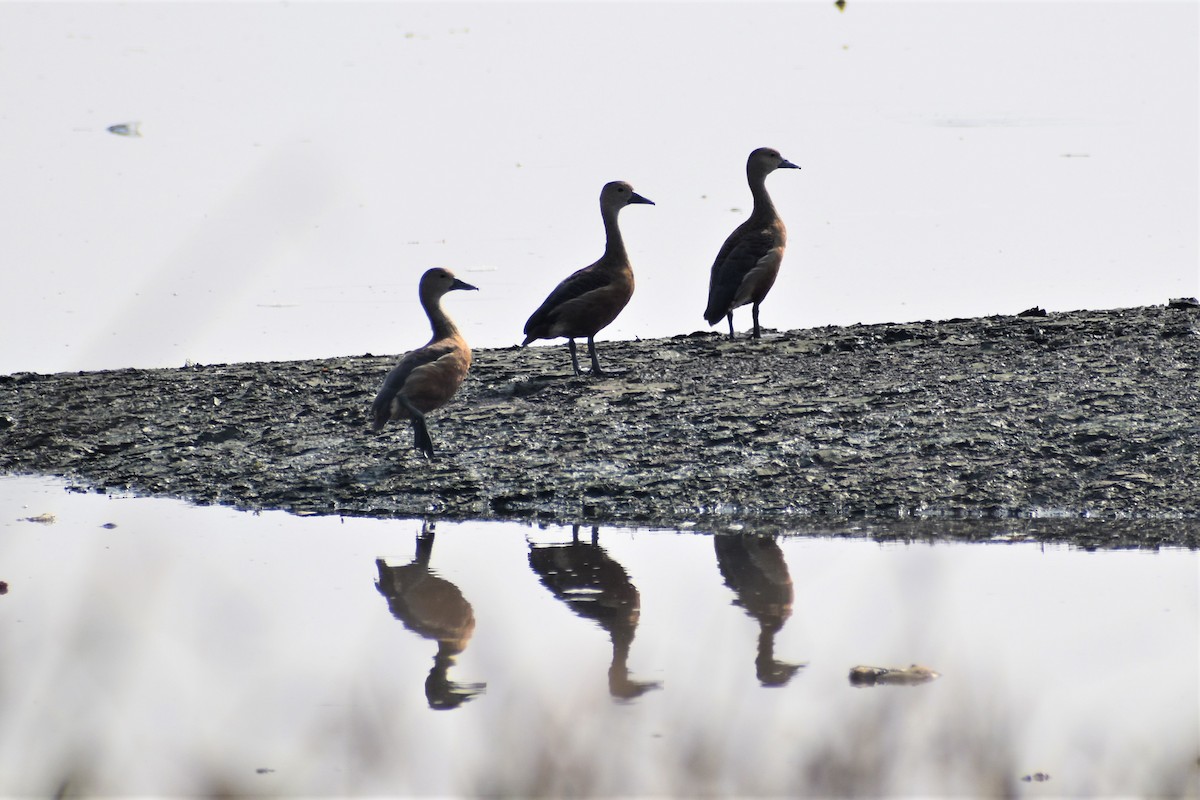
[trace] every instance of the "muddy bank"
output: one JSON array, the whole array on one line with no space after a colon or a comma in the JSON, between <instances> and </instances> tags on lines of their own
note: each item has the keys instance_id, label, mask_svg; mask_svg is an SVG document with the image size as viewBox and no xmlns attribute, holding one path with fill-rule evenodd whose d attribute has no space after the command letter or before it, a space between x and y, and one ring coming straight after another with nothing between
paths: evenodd
<instances>
[{"instance_id":1,"label":"muddy bank","mask_svg":"<svg viewBox=\"0 0 1200 800\"><path fill-rule=\"evenodd\" d=\"M602 364L625 372L601 379L573 378L565 346L479 350L470 377L454 402L429 418L438 459L427 463L414 449L407 425L371 435L366 415L374 393L396 356L368 356L296 362L190 366L178 369L0 376L0 472L60 474L91 487L298 513L466 518L808 532L850 531L885 537L1043 538L1099 546L1200 545L1200 313L1193 308L1147 308L771 332L759 343L705 332L654 341L600 342Z\"/></svg>"}]
</instances>

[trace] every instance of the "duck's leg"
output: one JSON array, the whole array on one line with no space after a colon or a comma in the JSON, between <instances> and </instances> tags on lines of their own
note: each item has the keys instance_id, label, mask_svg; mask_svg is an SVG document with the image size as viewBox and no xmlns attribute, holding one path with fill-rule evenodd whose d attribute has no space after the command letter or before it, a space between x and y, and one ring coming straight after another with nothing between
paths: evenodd
<instances>
[{"instance_id":1,"label":"duck's leg","mask_svg":"<svg viewBox=\"0 0 1200 800\"><path fill-rule=\"evenodd\" d=\"M411 421L414 432L414 438L417 449L428 459L432 460L434 456L434 451L431 439L428 432L424 416L412 416Z\"/></svg>"},{"instance_id":2,"label":"duck's leg","mask_svg":"<svg viewBox=\"0 0 1200 800\"><path fill-rule=\"evenodd\" d=\"M753 328L753 333L752 335L754 339L760 339L761 337L759 319L759 302L754 302L752 306Z\"/></svg>"},{"instance_id":3,"label":"duck's leg","mask_svg":"<svg viewBox=\"0 0 1200 800\"><path fill-rule=\"evenodd\" d=\"M733 314L731 309L726 315L728 323L729 331L729 338L734 340L735 336L734 333L733 318Z\"/></svg>"},{"instance_id":4,"label":"duck's leg","mask_svg":"<svg viewBox=\"0 0 1200 800\"><path fill-rule=\"evenodd\" d=\"M574 373L577 376L582 375L579 365L578 360L576 346L573 338L568 338L568 347L571 357Z\"/></svg>"},{"instance_id":5,"label":"duck's leg","mask_svg":"<svg viewBox=\"0 0 1200 800\"><path fill-rule=\"evenodd\" d=\"M398 399L399 403L407 410L414 433L415 447L428 459L433 459L434 451L432 443L427 427L424 414L411 403L408 399L401 395Z\"/></svg>"},{"instance_id":6,"label":"duck's leg","mask_svg":"<svg viewBox=\"0 0 1200 800\"><path fill-rule=\"evenodd\" d=\"M594 339L591 335L588 338L588 347L592 370L591 374L596 377L600 377L605 374L601 369L598 361Z\"/></svg>"}]
</instances>

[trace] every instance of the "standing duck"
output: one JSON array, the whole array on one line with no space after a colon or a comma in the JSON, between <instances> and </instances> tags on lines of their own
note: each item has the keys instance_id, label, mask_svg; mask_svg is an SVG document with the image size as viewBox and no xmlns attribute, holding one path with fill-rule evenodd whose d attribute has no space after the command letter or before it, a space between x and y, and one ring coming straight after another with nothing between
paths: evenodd
<instances>
[{"instance_id":1,"label":"standing duck","mask_svg":"<svg viewBox=\"0 0 1200 800\"><path fill-rule=\"evenodd\" d=\"M801 168L782 157L778 151L770 148L758 148L751 153L747 162L747 176L753 199L753 208L749 218L736 229L723 244L711 269L708 303L704 316L709 325L714 325L724 316L728 321L730 338L734 338L733 309L752 303L753 338L760 338L759 307L776 279L786 244L786 230L774 207L765 186L765 177L778 168Z\"/></svg>"},{"instance_id":2,"label":"standing duck","mask_svg":"<svg viewBox=\"0 0 1200 800\"><path fill-rule=\"evenodd\" d=\"M446 404L458 389L470 368L472 355L470 348L454 324L441 307L441 299L447 292L455 290L474 290L478 288L457 278L448 269L434 268L424 272L419 285L419 298L431 325L432 338L426 345L405 355L386 377L372 407L374 432L381 430L389 420L410 420L414 432L416 448L431 459L434 452L424 415Z\"/></svg>"},{"instance_id":3,"label":"standing duck","mask_svg":"<svg viewBox=\"0 0 1200 800\"><path fill-rule=\"evenodd\" d=\"M531 316L525 325L523 347L536 340L566 337L575 375L581 375L574 338L587 337L592 376L602 376L595 349L594 335L613 321L629 301L634 290L634 277L617 221L620 210L630 203L654 204L634 191L631 185L620 180L605 184L600 195L601 213L606 235L605 253L594 264L579 270L562 281Z\"/></svg>"}]
</instances>

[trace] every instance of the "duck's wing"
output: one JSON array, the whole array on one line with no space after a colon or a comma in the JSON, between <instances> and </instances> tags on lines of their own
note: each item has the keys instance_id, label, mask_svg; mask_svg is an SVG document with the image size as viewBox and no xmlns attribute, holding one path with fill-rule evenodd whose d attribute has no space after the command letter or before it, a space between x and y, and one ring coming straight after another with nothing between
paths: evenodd
<instances>
[{"instance_id":1,"label":"duck's wing","mask_svg":"<svg viewBox=\"0 0 1200 800\"><path fill-rule=\"evenodd\" d=\"M593 265L577 271L563 280L529 318L524 328L524 332L528 338L526 343L544 335L553 321L555 314L564 304L584 297L590 293L603 292L613 281L612 276L598 269Z\"/></svg>"},{"instance_id":2,"label":"duck's wing","mask_svg":"<svg viewBox=\"0 0 1200 800\"><path fill-rule=\"evenodd\" d=\"M387 375L373 403L372 414L376 431L381 429L392 416L393 401L411 379L419 380L425 372L435 371L442 359L458 358L458 344L452 340L442 340L433 342L423 347L408 353L401 360Z\"/></svg>"},{"instance_id":3,"label":"duck's wing","mask_svg":"<svg viewBox=\"0 0 1200 800\"><path fill-rule=\"evenodd\" d=\"M769 257L779 244L778 237L773 229L768 227L760 229L738 229L725 241L711 268L708 304L704 317L710 324L714 324L729 312L744 281L765 257Z\"/></svg>"}]
</instances>

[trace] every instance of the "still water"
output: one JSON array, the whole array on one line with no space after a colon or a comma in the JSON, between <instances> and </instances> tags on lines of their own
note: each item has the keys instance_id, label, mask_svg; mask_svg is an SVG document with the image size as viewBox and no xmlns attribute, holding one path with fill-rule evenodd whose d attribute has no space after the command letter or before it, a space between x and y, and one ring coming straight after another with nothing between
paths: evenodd
<instances>
[{"instance_id":1,"label":"still water","mask_svg":"<svg viewBox=\"0 0 1200 800\"><path fill-rule=\"evenodd\" d=\"M0 374L397 353L425 342L428 326L416 303L415 282L428 266L450 267L482 290L447 303L473 347L517 344L525 320L560 279L598 258L603 247L597 195L606 181L625 179L657 205L627 209L620 218L639 283L633 300L602 338L651 338L703 330L708 270L724 238L749 213L744 161L753 147L774 146L803 169L771 176L767 184L789 231L788 252L763 314L763 325L779 329L1018 313L1037 304L1051 311L1155 304L1197 293L1200 7L1188 2L874 2L817 0L780 3L0 3L0 150L15 155L0 162L0 266L6 303L0 319ZM109 127L132 121L141 135L116 135Z\"/></svg>"},{"instance_id":2,"label":"still water","mask_svg":"<svg viewBox=\"0 0 1200 800\"><path fill-rule=\"evenodd\" d=\"M1009 791L1028 796L1196 794L1200 748L1198 557L1191 551L1087 552L1026 544L886 544L846 537L716 537L700 532L456 523L253 514L174 501L66 491L58 479L6 477L0 483L0 675L0 796L46 796L62 787L85 794L169 796L213 792L302 795L475 795L736 796L873 794L976 795ZM924 685L856 687L847 678L853 666L905 667L917 662L941 673Z\"/></svg>"}]
</instances>

